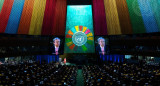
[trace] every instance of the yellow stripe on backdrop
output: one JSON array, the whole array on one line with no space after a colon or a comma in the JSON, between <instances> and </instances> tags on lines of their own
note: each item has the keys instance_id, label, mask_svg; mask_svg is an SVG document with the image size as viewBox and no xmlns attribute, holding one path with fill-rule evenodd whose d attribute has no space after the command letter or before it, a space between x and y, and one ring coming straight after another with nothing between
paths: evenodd
<instances>
[{"instance_id":1,"label":"yellow stripe on backdrop","mask_svg":"<svg viewBox=\"0 0 160 86\"><path fill-rule=\"evenodd\" d=\"M31 35L41 35L42 26L44 14L46 4L46 0L35 0L34 7L33 8L33 12L31 22L29 33Z\"/></svg>"},{"instance_id":2,"label":"yellow stripe on backdrop","mask_svg":"<svg viewBox=\"0 0 160 86\"><path fill-rule=\"evenodd\" d=\"M35 0L34 4L33 9L31 20L29 32L29 35L33 35L34 34L35 26L36 28L35 24L36 26L36 21L38 13L38 9L40 4L39 5L39 0Z\"/></svg>"},{"instance_id":3,"label":"yellow stripe on backdrop","mask_svg":"<svg viewBox=\"0 0 160 86\"><path fill-rule=\"evenodd\" d=\"M38 20L39 18L38 23L35 33L37 35L41 35L42 26L43 22L44 14L46 4L46 0L40 0L42 1L41 6L41 8L39 12L39 17Z\"/></svg>"},{"instance_id":4,"label":"yellow stripe on backdrop","mask_svg":"<svg viewBox=\"0 0 160 86\"><path fill-rule=\"evenodd\" d=\"M38 21L40 18L39 14L40 15L41 6L42 2L43 1L39 0L38 1L39 6L38 4L36 8L37 8L36 12L37 10L35 17L36 15L35 20L34 25L35 23L35 25L33 33L29 35L38 35L36 33L38 26L39 21Z\"/></svg>"},{"instance_id":5,"label":"yellow stripe on backdrop","mask_svg":"<svg viewBox=\"0 0 160 86\"><path fill-rule=\"evenodd\" d=\"M121 30L119 21L117 9L116 2L115 0L104 0L105 9L106 17L107 25L107 29L108 35L114 35L121 34Z\"/></svg>"}]
</instances>

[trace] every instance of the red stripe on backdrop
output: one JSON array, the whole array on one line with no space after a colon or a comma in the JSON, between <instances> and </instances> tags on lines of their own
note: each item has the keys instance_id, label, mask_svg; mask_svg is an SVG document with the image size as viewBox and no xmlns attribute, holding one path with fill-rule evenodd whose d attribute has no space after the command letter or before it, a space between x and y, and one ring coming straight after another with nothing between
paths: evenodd
<instances>
[{"instance_id":1,"label":"red stripe on backdrop","mask_svg":"<svg viewBox=\"0 0 160 86\"><path fill-rule=\"evenodd\" d=\"M22 13L20 22L18 30L18 34L28 34L29 32L30 25L32 14L34 2L34 0L25 0L24 7Z\"/></svg>"},{"instance_id":2,"label":"red stripe on backdrop","mask_svg":"<svg viewBox=\"0 0 160 86\"><path fill-rule=\"evenodd\" d=\"M94 31L95 35L107 35L107 25L105 11L104 5L104 1L102 0L93 0L93 19L94 23L93 21L94 27Z\"/></svg>"},{"instance_id":3,"label":"red stripe on backdrop","mask_svg":"<svg viewBox=\"0 0 160 86\"><path fill-rule=\"evenodd\" d=\"M10 15L10 13L12 9L12 7L14 0L5 0L0 14L0 33L4 33L7 25L8 24L8 20Z\"/></svg>"},{"instance_id":4,"label":"red stripe on backdrop","mask_svg":"<svg viewBox=\"0 0 160 86\"><path fill-rule=\"evenodd\" d=\"M54 25L52 25L54 22L55 14L55 10L56 0L47 0L46 2L46 6L44 16L42 28L42 35L51 35L52 31L50 30L52 30L52 26Z\"/></svg>"},{"instance_id":5,"label":"red stripe on backdrop","mask_svg":"<svg viewBox=\"0 0 160 86\"><path fill-rule=\"evenodd\" d=\"M56 1L55 16L52 29L52 35L55 35L64 36L65 34L66 18L66 7L67 9L66 4L67 4L66 1L68 0L56 0Z\"/></svg>"}]
</instances>

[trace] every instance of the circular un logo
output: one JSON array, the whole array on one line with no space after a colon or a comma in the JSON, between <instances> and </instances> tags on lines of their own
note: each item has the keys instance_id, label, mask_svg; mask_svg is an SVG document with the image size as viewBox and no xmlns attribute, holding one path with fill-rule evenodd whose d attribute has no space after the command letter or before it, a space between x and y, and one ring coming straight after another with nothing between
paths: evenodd
<instances>
[{"instance_id":1,"label":"circular un logo","mask_svg":"<svg viewBox=\"0 0 160 86\"><path fill-rule=\"evenodd\" d=\"M93 42L94 38L92 33L90 29L84 26L78 25L76 26L75 26L69 30L68 31L66 35L66 40L65 38L66 44L69 48L69 49L77 51L78 50L87 51L87 46L92 45L93 45Z\"/></svg>"},{"instance_id":2,"label":"circular un logo","mask_svg":"<svg viewBox=\"0 0 160 86\"><path fill-rule=\"evenodd\" d=\"M84 45L87 41L87 37L85 33L81 31L74 33L73 37L72 35L72 40L75 45L80 46Z\"/></svg>"}]
</instances>

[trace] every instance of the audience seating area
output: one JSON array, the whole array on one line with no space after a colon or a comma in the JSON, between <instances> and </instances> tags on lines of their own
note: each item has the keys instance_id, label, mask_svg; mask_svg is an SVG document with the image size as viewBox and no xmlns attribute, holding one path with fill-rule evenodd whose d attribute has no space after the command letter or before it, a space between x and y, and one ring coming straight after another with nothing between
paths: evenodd
<instances>
[{"instance_id":1,"label":"audience seating area","mask_svg":"<svg viewBox=\"0 0 160 86\"><path fill-rule=\"evenodd\" d=\"M84 82L84 86L159 86L160 84L160 66L158 65L150 65L141 63L137 64L125 63L109 63L98 65L94 64L90 65L85 65L81 66L79 65L75 66L69 65L61 65L57 63L53 63L47 64L43 63L41 64L34 62L31 63L27 62L23 62L25 63L13 64L6 64L0 65L0 86L15 86L19 85L26 86L73 86L78 85L78 82L76 82L77 76L77 71L80 66L80 71L82 68L82 75L84 79L81 81Z\"/></svg>"},{"instance_id":2,"label":"audience seating area","mask_svg":"<svg viewBox=\"0 0 160 86\"><path fill-rule=\"evenodd\" d=\"M85 81L85 86L118 86L159 86L160 84L160 71L159 66L144 65L128 64L105 64L100 66L96 65L88 66L83 66L83 74Z\"/></svg>"},{"instance_id":3,"label":"audience seating area","mask_svg":"<svg viewBox=\"0 0 160 86\"><path fill-rule=\"evenodd\" d=\"M29 63L22 63L24 64L12 65L0 65L0 86L15 86L19 85L26 86L59 86L74 86L76 84L77 68L76 66L67 66L65 65L63 66L51 63L52 64L47 64Z\"/></svg>"},{"instance_id":4,"label":"audience seating area","mask_svg":"<svg viewBox=\"0 0 160 86\"><path fill-rule=\"evenodd\" d=\"M109 75L109 74L102 70L101 67L100 67L97 65L94 65L90 66L83 66L82 71L83 69L83 74L85 82L84 80L84 82L85 86L106 86L115 85L117 84L113 82L116 82L112 80L112 79Z\"/></svg>"}]
</instances>

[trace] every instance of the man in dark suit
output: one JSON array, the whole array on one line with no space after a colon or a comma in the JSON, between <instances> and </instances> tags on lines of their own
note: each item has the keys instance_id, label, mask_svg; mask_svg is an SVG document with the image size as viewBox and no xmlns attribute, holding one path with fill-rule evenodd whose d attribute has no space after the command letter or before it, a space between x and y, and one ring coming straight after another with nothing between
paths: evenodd
<instances>
[{"instance_id":1,"label":"man in dark suit","mask_svg":"<svg viewBox=\"0 0 160 86\"><path fill-rule=\"evenodd\" d=\"M51 48L52 54L59 55L59 54L63 54L63 50L60 45L60 39L57 37L53 39L53 46Z\"/></svg>"},{"instance_id":2,"label":"man in dark suit","mask_svg":"<svg viewBox=\"0 0 160 86\"><path fill-rule=\"evenodd\" d=\"M63 54L63 50L60 46L60 39L57 37L53 39L53 47L52 45L51 50L52 54L54 54L57 62L58 60L59 62L59 55L62 54Z\"/></svg>"},{"instance_id":3,"label":"man in dark suit","mask_svg":"<svg viewBox=\"0 0 160 86\"><path fill-rule=\"evenodd\" d=\"M96 47L96 51L98 54L98 59L97 59L99 64L100 63L101 63L103 59L104 57L105 59L105 55L109 53L109 49L107 45L105 45L105 39L101 37L99 38L98 39L98 46Z\"/></svg>"}]
</instances>

